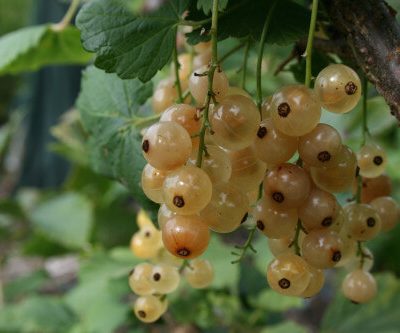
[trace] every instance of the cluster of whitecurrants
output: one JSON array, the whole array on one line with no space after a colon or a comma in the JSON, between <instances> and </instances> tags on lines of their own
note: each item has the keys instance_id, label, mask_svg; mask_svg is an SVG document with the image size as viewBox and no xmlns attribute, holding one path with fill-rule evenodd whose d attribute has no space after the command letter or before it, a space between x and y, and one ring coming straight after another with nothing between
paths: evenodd
<instances>
[{"instance_id":1,"label":"cluster of whitecurrants","mask_svg":"<svg viewBox=\"0 0 400 333\"><path fill-rule=\"evenodd\" d=\"M138 296L133 306L133 310L138 319L144 322L148 323L156 321L168 309L168 302L166 295L175 291L179 286L182 274L190 286L197 289L206 288L212 283L214 274L213 268L209 260L197 259L183 265L182 260L173 256L165 249L161 240L161 233L154 225L144 211L140 211L137 218L138 225L140 229L132 236L130 247L135 256L151 262L143 262L135 266L131 271L129 275L129 284L132 291Z\"/></svg>"},{"instance_id":2,"label":"cluster of whitecurrants","mask_svg":"<svg viewBox=\"0 0 400 333\"><path fill-rule=\"evenodd\" d=\"M324 269L341 266L349 267L351 271L343 283L343 293L354 302L366 302L376 294L376 283L369 271L372 265L372 253L361 243L375 237L381 230L386 231L394 227L398 217L397 203L391 198L389 180L383 174L387 158L384 151L376 144L366 144L356 156L350 148L344 145L338 131L329 125L320 123L321 108L337 113L346 113L354 108L361 96L361 85L358 76L352 69L340 64L331 65L321 71L315 81L314 90L302 85L285 86L266 99L260 111L247 92L237 87L230 87L227 77L218 66L215 72L210 92L208 82L208 67L192 63L189 55L180 55L179 79L183 88L191 93L184 104L175 104L178 94L172 79L158 86L154 94L153 105L155 112L161 113L160 121L145 130L142 142L143 154L148 163L142 172L142 187L145 194L153 201L160 204L158 219L163 247L177 258L190 259L200 256L207 248L211 231L228 234L238 228L250 216L260 231L268 237L270 250L277 257L268 265L267 276L270 287L282 294L309 298L319 292L324 283ZM360 199L341 207L333 193L351 191L362 175L358 195ZM205 44L196 48L206 64L210 58L209 46ZM150 279L148 293L165 294L166 290L157 289L157 282ZM147 267L150 272L159 272L161 268ZM208 110L208 119L203 118ZM189 105L191 96L195 100ZM139 318L144 318L136 311Z\"/></svg>"}]
</instances>

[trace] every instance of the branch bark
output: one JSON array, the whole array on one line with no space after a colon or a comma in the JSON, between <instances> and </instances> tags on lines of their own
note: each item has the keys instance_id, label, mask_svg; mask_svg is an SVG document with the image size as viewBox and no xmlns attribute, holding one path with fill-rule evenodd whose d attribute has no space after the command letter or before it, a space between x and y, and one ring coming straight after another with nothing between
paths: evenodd
<instances>
[{"instance_id":1,"label":"branch bark","mask_svg":"<svg viewBox=\"0 0 400 333\"><path fill-rule=\"evenodd\" d=\"M355 60L366 75L369 81L374 84L378 92L383 96L390 107L392 113L400 122L400 26L395 17L395 12L382 0L360 0L356 1L340 0L323 0L324 6L333 24L344 36L354 55Z\"/></svg>"}]
</instances>

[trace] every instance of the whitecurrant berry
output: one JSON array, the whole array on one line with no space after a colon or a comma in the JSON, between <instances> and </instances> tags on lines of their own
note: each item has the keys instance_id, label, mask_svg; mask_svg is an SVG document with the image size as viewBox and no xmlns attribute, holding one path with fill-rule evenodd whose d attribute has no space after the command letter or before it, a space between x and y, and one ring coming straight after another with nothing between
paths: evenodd
<instances>
[{"instance_id":1,"label":"whitecurrant berry","mask_svg":"<svg viewBox=\"0 0 400 333\"><path fill-rule=\"evenodd\" d=\"M271 119L268 118L263 120L260 124L252 146L252 147L257 158L270 165L280 164L286 162L294 155L298 148L298 137L289 136L280 132L275 128Z\"/></svg>"},{"instance_id":2,"label":"whitecurrant berry","mask_svg":"<svg viewBox=\"0 0 400 333\"><path fill-rule=\"evenodd\" d=\"M163 304L158 297L151 295L142 296L137 298L134 304L133 310L136 316L139 320L146 323L150 323L154 322L159 319L163 312L164 308Z\"/></svg>"},{"instance_id":3,"label":"whitecurrant berry","mask_svg":"<svg viewBox=\"0 0 400 333\"><path fill-rule=\"evenodd\" d=\"M304 170L304 169L294 164L284 163L270 170L264 180L264 188L265 194L278 209L297 208L301 206L305 201L310 193L311 185L310 179L308 175Z\"/></svg>"},{"instance_id":4,"label":"whitecurrant berry","mask_svg":"<svg viewBox=\"0 0 400 333\"><path fill-rule=\"evenodd\" d=\"M319 101L312 90L303 85L290 85L282 88L273 95L270 109L272 121L277 129L287 135L292 136L302 136L313 130L319 122L321 115L321 106Z\"/></svg>"},{"instance_id":5,"label":"whitecurrant berry","mask_svg":"<svg viewBox=\"0 0 400 333\"><path fill-rule=\"evenodd\" d=\"M365 303L369 301L375 297L377 292L377 286L376 282L374 278L370 273L365 271L361 269L357 269L347 275L343 281L342 286L342 290L345 297L355 303Z\"/></svg>"},{"instance_id":6,"label":"whitecurrant berry","mask_svg":"<svg viewBox=\"0 0 400 333\"><path fill-rule=\"evenodd\" d=\"M387 163L387 157L386 153L382 147L376 144L365 144L360 150L357 154L358 165L360 169L360 175L364 177L374 178L382 175L385 170Z\"/></svg>"},{"instance_id":7,"label":"whitecurrant berry","mask_svg":"<svg viewBox=\"0 0 400 333\"><path fill-rule=\"evenodd\" d=\"M230 183L225 182L214 185L211 202L199 213L211 230L221 233L226 233L231 232L238 228L242 222L246 221L249 209L249 202L246 194L242 193L241 190Z\"/></svg>"},{"instance_id":8,"label":"whitecurrant berry","mask_svg":"<svg viewBox=\"0 0 400 333\"><path fill-rule=\"evenodd\" d=\"M381 228L381 220L379 215L377 211L371 206L367 204L350 203L344 207L345 212L347 219L347 224L346 229L349 235L353 237L356 240L360 241L364 241L369 240L373 238L380 232Z\"/></svg>"},{"instance_id":9,"label":"whitecurrant berry","mask_svg":"<svg viewBox=\"0 0 400 333\"><path fill-rule=\"evenodd\" d=\"M333 267L341 260L342 256L342 250L344 245L342 240L340 236L335 232L330 230L323 229L319 230L312 230L305 236L301 247L303 256L306 261L312 266L316 268L323 269Z\"/></svg>"},{"instance_id":10,"label":"whitecurrant berry","mask_svg":"<svg viewBox=\"0 0 400 333\"><path fill-rule=\"evenodd\" d=\"M171 121L167 122L160 122L151 126L146 130L142 140L142 148L143 154L148 163L158 170L170 170L175 169L185 164L191 154L192 144L190 136L186 130L180 125L174 122Z\"/></svg>"},{"instance_id":11,"label":"whitecurrant berry","mask_svg":"<svg viewBox=\"0 0 400 333\"><path fill-rule=\"evenodd\" d=\"M297 224L298 218L297 210L294 208L290 209L279 210L274 207L271 203L271 199L267 197L262 197L257 203L252 212L252 216L256 222L257 228L268 237L278 239L294 233L295 228Z\"/></svg>"},{"instance_id":12,"label":"whitecurrant berry","mask_svg":"<svg viewBox=\"0 0 400 333\"><path fill-rule=\"evenodd\" d=\"M149 295L154 293L154 289L151 283L151 274L153 268L151 264L143 262L137 265L132 269L129 275L129 285L132 291L136 294L140 296Z\"/></svg>"},{"instance_id":13,"label":"whitecurrant berry","mask_svg":"<svg viewBox=\"0 0 400 333\"><path fill-rule=\"evenodd\" d=\"M268 282L271 288L281 294L292 296L300 296L306 289L309 284L311 277L307 264L302 257L291 253L285 253L280 255L269 264L267 271L267 276Z\"/></svg>"},{"instance_id":14,"label":"whitecurrant berry","mask_svg":"<svg viewBox=\"0 0 400 333\"><path fill-rule=\"evenodd\" d=\"M352 110L357 104L361 96L361 82L356 72L347 66L340 64L332 64L322 70L318 75L315 81L314 89L318 98L324 108L331 112L338 113L346 113Z\"/></svg>"},{"instance_id":15,"label":"whitecurrant berry","mask_svg":"<svg viewBox=\"0 0 400 333\"><path fill-rule=\"evenodd\" d=\"M152 268L150 278L150 282L155 291L160 294L166 294L170 293L174 291L178 288L180 280L180 275L177 268L171 265L163 264L158 264Z\"/></svg>"},{"instance_id":16,"label":"whitecurrant berry","mask_svg":"<svg viewBox=\"0 0 400 333\"><path fill-rule=\"evenodd\" d=\"M315 167L328 167L334 164L335 157L340 151L342 147L341 137L337 130L329 125L320 123L309 133L299 138L299 154L302 160L310 166Z\"/></svg>"},{"instance_id":17,"label":"whitecurrant berry","mask_svg":"<svg viewBox=\"0 0 400 333\"><path fill-rule=\"evenodd\" d=\"M210 237L210 233L208 227L203 219L196 215L176 215L165 223L162 229L162 239L165 247L171 254L184 259L189 259L197 257L205 251L208 245Z\"/></svg>"},{"instance_id":18,"label":"whitecurrant berry","mask_svg":"<svg viewBox=\"0 0 400 333\"><path fill-rule=\"evenodd\" d=\"M190 262L189 266L184 268L184 275L186 279L191 286L196 289L201 289L206 288L211 285L214 278L214 270L212 264L208 260L202 259L195 259Z\"/></svg>"},{"instance_id":19,"label":"whitecurrant berry","mask_svg":"<svg viewBox=\"0 0 400 333\"><path fill-rule=\"evenodd\" d=\"M190 215L198 213L210 202L212 194L212 184L208 175L201 169L194 166L186 165L172 172L166 176L163 186L164 200L169 209L179 214Z\"/></svg>"},{"instance_id":20,"label":"whitecurrant berry","mask_svg":"<svg viewBox=\"0 0 400 333\"><path fill-rule=\"evenodd\" d=\"M149 164L146 164L142 172L141 182L141 186L145 194L148 198L154 202L159 203L163 203L163 183L167 174L170 172L166 171L159 170L155 168Z\"/></svg>"},{"instance_id":21,"label":"whitecurrant berry","mask_svg":"<svg viewBox=\"0 0 400 333\"><path fill-rule=\"evenodd\" d=\"M210 124L213 132L213 141L217 144L226 149L233 150L239 150L247 147L251 145L255 138L259 127L260 119L259 111L253 101L249 98L242 95L229 95L223 99L214 107L210 110L209 117Z\"/></svg>"}]
</instances>

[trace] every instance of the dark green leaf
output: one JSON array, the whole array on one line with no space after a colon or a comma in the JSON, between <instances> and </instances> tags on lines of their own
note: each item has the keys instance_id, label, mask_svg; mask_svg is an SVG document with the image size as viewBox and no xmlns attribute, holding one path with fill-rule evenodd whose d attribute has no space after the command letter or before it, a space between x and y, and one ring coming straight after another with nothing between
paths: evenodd
<instances>
[{"instance_id":1,"label":"dark green leaf","mask_svg":"<svg viewBox=\"0 0 400 333\"><path fill-rule=\"evenodd\" d=\"M215 276L211 287L218 288L228 288L231 290L237 290L239 279L239 268L240 268L238 264L231 264L233 257L231 254L233 247L232 245L225 244L216 236L211 238L210 244L206 252L203 256L204 258L209 260L213 264L215 272Z\"/></svg>"},{"instance_id":2,"label":"dark green leaf","mask_svg":"<svg viewBox=\"0 0 400 333\"><path fill-rule=\"evenodd\" d=\"M44 271L40 270L34 272L30 275L17 278L5 284L4 293L5 299L8 303L19 299L24 296L35 293L48 279L47 275Z\"/></svg>"},{"instance_id":3,"label":"dark green leaf","mask_svg":"<svg viewBox=\"0 0 400 333\"><path fill-rule=\"evenodd\" d=\"M130 294L128 283L128 274L131 268L138 262L128 250L130 249L126 248L122 250L116 248L117 254L112 253L98 252L82 263L79 275L79 285L70 292L66 297L66 302L79 316L86 332L101 333L107 333L112 332L127 319L130 309L129 304L122 302L123 297Z\"/></svg>"},{"instance_id":4,"label":"dark green leaf","mask_svg":"<svg viewBox=\"0 0 400 333\"><path fill-rule=\"evenodd\" d=\"M141 138L139 130L135 125L135 121L139 119L136 114L139 108L152 93L152 87L150 83L144 84L137 79L129 80L122 80L114 74L108 74L91 66L83 75L82 90L77 104L80 111L83 124L89 134L88 149L91 165L95 171L114 178L118 180L127 187L138 201L144 206L151 209L155 206L146 198L140 187L141 172L145 164L141 148Z\"/></svg>"},{"instance_id":5,"label":"dark green leaf","mask_svg":"<svg viewBox=\"0 0 400 333\"><path fill-rule=\"evenodd\" d=\"M326 333L352 333L356 332L371 333L395 333L399 332L400 305L400 281L392 275L386 274L376 276L378 284L378 292L375 298L368 303L355 305L348 300L342 295L338 294L328 308L323 320L321 332Z\"/></svg>"},{"instance_id":6,"label":"dark green leaf","mask_svg":"<svg viewBox=\"0 0 400 333\"><path fill-rule=\"evenodd\" d=\"M93 218L92 205L86 197L76 193L66 193L41 203L31 212L31 218L34 225L41 233L67 247L74 248L81 248L88 244L89 237L93 222Z\"/></svg>"},{"instance_id":7,"label":"dark green leaf","mask_svg":"<svg viewBox=\"0 0 400 333\"><path fill-rule=\"evenodd\" d=\"M8 34L0 38L0 75L10 73L14 74L20 72L36 70L46 65L59 64L85 64L90 60L91 55L83 50L80 40L80 35L78 30L74 27L70 26L58 31L53 29L51 25L40 25L21 29Z\"/></svg>"},{"instance_id":8,"label":"dark green leaf","mask_svg":"<svg viewBox=\"0 0 400 333\"><path fill-rule=\"evenodd\" d=\"M251 303L255 308L259 309L263 309L267 311L282 312L295 308L301 308L304 303L303 299L296 297L284 296L271 289L265 289L255 297L252 298Z\"/></svg>"},{"instance_id":9,"label":"dark green leaf","mask_svg":"<svg viewBox=\"0 0 400 333\"><path fill-rule=\"evenodd\" d=\"M228 5L223 16L219 19L218 34L219 41L229 37L242 38L248 36L252 36L256 41L260 39L261 34L271 3L270 1L240 1L231 1ZM289 0L279 1L275 7L267 35L266 42L272 44L286 45L298 40L307 35L307 31L309 23L309 13L307 9ZM202 33L203 27L187 34L189 44L196 44L210 39L210 35ZM207 30L211 29L209 24L204 27Z\"/></svg>"},{"instance_id":10,"label":"dark green leaf","mask_svg":"<svg viewBox=\"0 0 400 333\"><path fill-rule=\"evenodd\" d=\"M213 0L198 0L197 3L197 7L200 11L201 8L205 14L209 14L210 13L212 8ZM219 10L219 11L223 11L226 7L228 3L229 0L219 0L218 6Z\"/></svg>"},{"instance_id":11,"label":"dark green leaf","mask_svg":"<svg viewBox=\"0 0 400 333\"><path fill-rule=\"evenodd\" d=\"M294 322L290 321L285 322L274 325L265 327L260 333L289 333L287 332L294 333L307 333L308 331L306 328Z\"/></svg>"},{"instance_id":12,"label":"dark green leaf","mask_svg":"<svg viewBox=\"0 0 400 333\"><path fill-rule=\"evenodd\" d=\"M109 73L116 73L123 79L139 78L143 82L149 81L170 59L174 46L178 22L180 21L183 11L187 8L188 0L170 0L156 12L145 16L137 16L129 10L124 0L95 0L90 2L82 8L77 17L77 25L81 31L83 44L86 49L97 54L95 65Z\"/></svg>"},{"instance_id":13,"label":"dark green leaf","mask_svg":"<svg viewBox=\"0 0 400 333\"><path fill-rule=\"evenodd\" d=\"M66 307L64 303L56 299L49 297L35 297L37 296L27 299L17 305L7 306L0 311L0 331L10 333L10 332L21 333L41 332L42 333L67 333L74 323L76 319L70 309Z\"/></svg>"}]
</instances>

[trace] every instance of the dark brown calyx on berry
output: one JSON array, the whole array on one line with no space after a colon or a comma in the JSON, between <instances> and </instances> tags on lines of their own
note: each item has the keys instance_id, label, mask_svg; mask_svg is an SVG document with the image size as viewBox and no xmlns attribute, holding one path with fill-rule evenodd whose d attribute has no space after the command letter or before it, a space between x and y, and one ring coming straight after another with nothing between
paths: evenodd
<instances>
[{"instance_id":1,"label":"dark brown calyx on berry","mask_svg":"<svg viewBox=\"0 0 400 333\"><path fill-rule=\"evenodd\" d=\"M186 248L180 248L182 249L178 249L177 252L178 255L181 256L185 257L190 255L191 251Z\"/></svg>"},{"instance_id":2,"label":"dark brown calyx on berry","mask_svg":"<svg viewBox=\"0 0 400 333\"><path fill-rule=\"evenodd\" d=\"M367 226L370 227L374 227L376 223L375 219L371 217L370 216L367 220Z\"/></svg>"},{"instance_id":3,"label":"dark brown calyx on berry","mask_svg":"<svg viewBox=\"0 0 400 333\"><path fill-rule=\"evenodd\" d=\"M267 134L267 128L262 126L260 126L257 132L257 136L261 139Z\"/></svg>"},{"instance_id":4,"label":"dark brown calyx on berry","mask_svg":"<svg viewBox=\"0 0 400 333\"><path fill-rule=\"evenodd\" d=\"M373 159L373 163L378 166L382 164L383 162L383 158L380 156L375 156Z\"/></svg>"},{"instance_id":5,"label":"dark brown calyx on berry","mask_svg":"<svg viewBox=\"0 0 400 333\"><path fill-rule=\"evenodd\" d=\"M342 256L340 251L335 251L334 253L333 251L332 260L334 262L338 262L340 261Z\"/></svg>"},{"instance_id":6,"label":"dark brown calyx on berry","mask_svg":"<svg viewBox=\"0 0 400 333\"><path fill-rule=\"evenodd\" d=\"M326 162L330 160L331 158L331 154L327 151L321 151L323 152L319 152L317 156L318 160L322 162Z\"/></svg>"},{"instance_id":7,"label":"dark brown calyx on berry","mask_svg":"<svg viewBox=\"0 0 400 333\"><path fill-rule=\"evenodd\" d=\"M279 286L283 289L288 289L290 286L290 281L288 279L284 278L280 279L278 282Z\"/></svg>"},{"instance_id":8,"label":"dark brown calyx on berry","mask_svg":"<svg viewBox=\"0 0 400 333\"><path fill-rule=\"evenodd\" d=\"M357 86L354 82L350 81L345 85L345 91L347 95L351 95L355 94L358 88Z\"/></svg>"},{"instance_id":9,"label":"dark brown calyx on berry","mask_svg":"<svg viewBox=\"0 0 400 333\"><path fill-rule=\"evenodd\" d=\"M331 226L333 222L333 218L331 217L327 217L323 219L321 223L322 226L327 227Z\"/></svg>"},{"instance_id":10,"label":"dark brown calyx on berry","mask_svg":"<svg viewBox=\"0 0 400 333\"><path fill-rule=\"evenodd\" d=\"M135 268L132 268L129 273L129 276L133 275L135 270Z\"/></svg>"},{"instance_id":11,"label":"dark brown calyx on berry","mask_svg":"<svg viewBox=\"0 0 400 333\"><path fill-rule=\"evenodd\" d=\"M181 208L185 205L185 204L184 200L182 196L174 196L173 201L173 203L176 207Z\"/></svg>"},{"instance_id":12,"label":"dark brown calyx on berry","mask_svg":"<svg viewBox=\"0 0 400 333\"><path fill-rule=\"evenodd\" d=\"M150 231L146 231L144 234L145 237L147 238L151 236L151 235Z\"/></svg>"},{"instance_id":13,"label":"dark brown calyx on berry","mask_svg":"<svg viewBox=\"0 0 400 333\"><path fill-rule=\"evenodd\" d=\"M261 220L257 220L256 224L258 229L263 230L265 229L265 225L264 224Z\"/></svg>"},{"instance_id":14,"label":"dark brown calyx on berry","mask_svg":"<svg viewBox=\"0 0 400 333\"><path fill-rule=\"evenodd\" d=\"M283 117L287 117L291 111L290 107L288 103L284 102L279 105L277 109L278 111L279 116Z\"/></svg>"},{"instance_id":15,"label":"dark brown calyx on berry","mask_svg":"<svg viewBox=\"0 0 400 333\"><path fill-rule=\"evenodd\" d=\"M243 217L241 221L241 224L245 222L246 221L248 216L248 212L246 212Z\"/></svg>"},{"instance_id":16,"label":"dark brown calyx on berry","mask_svg":"<svg viewBox=\"0 0 400 333\"><path fill-rule=\"evenodd\" d=\"M142 144L142 150L146 153L148 152L150 147L149 142L148 140L144 140Z\"/></svg>"},{"instance_id":17,"label":"dark brown calyx on berry","mask_svg":"<svg viewBox=\"0 0 400 333\"><path fill-rule=\"evenodd\" d=\"M282 203L284 200L284 195L280 192L274 192L272 195L272 199L277 202L280 203Z\"/></svg>"},{"instance_id":18,"label":"dark brown calyx on berry","mask_svg":"<svg viewBox=\"0 0 400 333\"><path fill-rule=\"evenodd\" d=\"M153 275L153 279L156 281L158 281L162 278L161 277L160 273L156 273Z\"/></svg>"},{"instance_id":19,"label":"dark brown calyx on berry","mask_svg":"<svg viewBox=\"0 0 400 333\"><path fill-rule=\"evenodd\" d=\"M139 317L144 318L146 317L146 312L142 310L139 310L138 313Z\"/></svg>"}]
</instances>

